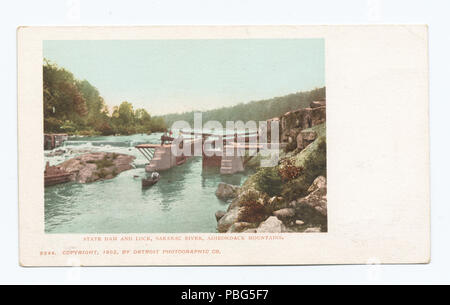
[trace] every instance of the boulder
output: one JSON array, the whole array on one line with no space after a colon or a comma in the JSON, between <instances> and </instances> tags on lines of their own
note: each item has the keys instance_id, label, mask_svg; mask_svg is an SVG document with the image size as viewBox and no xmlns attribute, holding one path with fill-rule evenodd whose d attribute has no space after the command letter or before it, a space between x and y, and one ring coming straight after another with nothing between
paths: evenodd
<instances>
[{"instance_id":1,"label":"boulder","mask_svg":"<svg viewBox=\"0 0 450 305\"><path fill-rule=\"evenodd\" d=\"M266 220L260 224L260 225L257 229L257 233L281 233L282 231L283 225L281 221L276 217L275 216L271 216Z\"/></svg>"},{"instance_id":2,"label":"boulder","mask_svg":"<svg viewBox=\"0 0 450 305\"><path fill-rule=\"evenodd\" d=\"M294 219L296 214L295 210L292 208L286 208L278 210L274 212L273 211L273 215L277 217L280 220L284 222L286 222L290 221Z\"/></svg>"},{"instance_id":3,"label":"boulder","mask_svg":"<svg viewBox=\"0 0 450 305\"><path fill-rule=\"evenodd\" d=\"M215 213L216 221L218 222L226 213L227 212L223 211L220 210Z\"/></svg>"},{"instance_id":4,"label":"boulder","mask_svg":"<svg viewBox=\"0 0 450 305\"><path fill-rule=\"evenodd\" d=\"M237 198L233 199L231 203L228 207L227 212L235 208L238 208L240 205L239 197L235 197Z\"/></svg>"},{"instance_id":5,"label":"boulder","mask_svg":"<svg viewBox=\"0 0 450 305\"><path fill-rule=\"evenodd\" d=\"M309 186L308 193L311 193L319 189L326 189L327 185L326 177L320 176L315 179L310 187Z\"/></svg>"},{"instance_id":6,"label":"boulder","mask_svg":"<svg viewBox=\"0 0 450 305\"><path fill-rule=\"evenodd\" d=\"M285 202L283 197L279 197L276 196L272 197L265 203L265 205L266 209L269 214L272 214L273 212L274 211L282 209L287 207L287 203Z\"/></svg>"},{"instance_id":7,"label":"boulder","mask_svg":"<svg viewBox=\"0 0 450 305\"><path fill-rule=\"evenodd\" d=\"M223 233L227 232L234 223L238 222L239 208L234 208L229 211L224 215L223 215L218 222L218 226L217 226L219 233Z\"/></svg>"},{"instance_id":8,"label":"boulder","mask_svg":"<svg viewBox=\"0 0 450 305\"><path fill-rule=\"evenodd\" d=\"M232 199L236 197L237 197L240 187L228 184L221 182L219 184L215 194L219 199L226 200Z\"/></svg>"},{"instance_id":9,"label":"boulder","mask_svg":"<svg viewBox=\"0 0 450 305\"><path fill-rule=\"evenodd\" d=\"M308 146L310 144L317 138L317 134L315 131L311 130L304 130L298 134L296 139L297 143L297 148L301 150L302 150Z\"/></svg>"},{"instance_id":10,"label":"boulder","mask_svg":"<svg viewBox=\"0 0 450 305\"><path fill-rule=\"evenodd\" d=\"M319 225L326 228L327 224L327 193L326 178L319 176L314 181L308 190L309 194L305 197L299 199L291 203L290 206L295 209L297 219L301 219L304 223L308 224Z\"/></svg>"},{"instance_id":11,"label":"boulder","mask_svg":"<svg viewBox=\"0 0 450 305\"><path fill-rule=\"evenodd\" d=\"M249 229L255 229L258 225L259 224L244 222L236 222L238 223L234 223L228 230L227 233L239 233Z\"/></svg>"},{"instance_id":12,"label":"boulder","mask_svg":"<svg viewBox=\"0 0 450 305\"><path fill-rule=\"evenodd\" d=\"M319 214L327 218L327 195L326 178L322 177L317 177L312 184L309 189L310 192L308 196L301 198L297 200L295 210L303 210L307 209L316 211Z\"/></svg>"},{"instance_id":13,"label":"boulder","mask_svg":"<svg viewBox=\"0 0 450 305\"><path fill-rule=\"evenodd\" d=\"M102 180L112 179L122 172L133 168L132 163L136 157L130 155L101 152L96 152L94 153L88 153L68 160L58 165L60 167L67 172L73 173L73 180L79 183L87 183Z\"/></svg>"}]
</instances>

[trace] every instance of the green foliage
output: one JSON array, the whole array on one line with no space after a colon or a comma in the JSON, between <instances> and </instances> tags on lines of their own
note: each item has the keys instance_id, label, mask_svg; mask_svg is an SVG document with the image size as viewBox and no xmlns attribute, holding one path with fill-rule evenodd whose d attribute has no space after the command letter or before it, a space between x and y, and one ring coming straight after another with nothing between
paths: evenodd
<instances>
[{"instance_id":1,"label":"green foliage","mask_svg":"<svg viewBox=\"0 0 450 305\"><path fill-rule=\"evenodd\" d=\"M106 135L121 134L150 133L154 131L164 131L166 128L163 118L159 118L153 119L145 109L138 109L134 111L132 103L124 102L117 107L114 107L112 115L109 114L108 108L104 100L100 95L99 91L86 80L79 81L68 71L44 59L43 72L44 126L45 133L52 133L63 132L71 134L84 135Z\"/></svg>"},{"instance_id":2,"label":"green foliage","mask_svg":"<svg viewBox=\"0 0 450 305\"><path fill-rule=\"evenodd\" d=\"M278 207L288 202L305 196L309 193L307 191L316 177L321 176L326 177L326 124L321 124L311 128L318 133L318 138L301 152L293 153L288 156L282 157L281 165L273 168L262 168L256 173L248 178L244 183L242 187L242 192L254 188L271 196L281 196L283 199ZM280 173L283 169L283 165L289 163L286 173ZM281 175L292 177L283 182Z\"/></svg>"},{"instance_id":3,"label":"green foliage","mask_svg":"<svg viewBox=\"0 0 450 305\"><path fill-rule=\"evenodd\" d=\"M252 188L249 189L243 192L239 195L239 204L242 205L243 205L247 203L255 203L259 201L260 199L264 200L264 194L263 194L259 191Z\"/></svg>"},{"instance_id":4,"label":"green foliage","mask_svg":"<svg viewBox=\"0 0 450 305\"><path fill-rule=\"evenodd\" d=\"M309 107L309 106L312 101L321 100L325 98L325 87L305 92L300 92L270 99L239 104L231 107L225 107L208 111L202 112L203 121L211 121L213 120L221 122L225 126L227 121L240 121L247 122L252 120L255 121L264 121L272 118L281 116L287 112L301 108ZM181 120L186 121L193 125L194 111L178 114L172 114L163 116L167 126L172 126L173 122Z\"/></svg>"},{"instance_id":5,"label":"green foliage","mask_svg":"<svg viewBox=\"0 0 450 305\"><path fill-rule=\"evenodd\" d=\"M275 196L280 195L282 188L282 180L280 176L278 171L278 167L263 167L255 174L254 181L257 189L271 196Z\"/></svg>"},{"instance_id":6,"label":"green foliage","mask_svg":"<svg viewBox=\"0 0 450 305\"><path fill-rule=\"evenodd\" d=\"M283 189L281 195L288 200L293 200L307 195L307 191L314 179L320 176L326 177L326 138L323 136L311 144L311 150L303 154L301 152L298 157L303 159L296 161L302 163L303 170L300 175L283 186Z\"/></svg>"}]
</instances>

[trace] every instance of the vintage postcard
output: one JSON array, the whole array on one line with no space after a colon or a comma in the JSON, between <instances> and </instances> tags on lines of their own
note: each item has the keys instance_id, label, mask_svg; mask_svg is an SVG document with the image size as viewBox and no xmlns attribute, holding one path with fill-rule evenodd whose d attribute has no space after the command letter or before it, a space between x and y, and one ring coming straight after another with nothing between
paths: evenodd
<instances>
[{"instance_id":1,"label":"vintage postcard","mask_svg":"<svg viewBox=\"0 0 450 305\"><path fill-rule=\"evenodd\" d=\"M425 263L430 260L428 116L428 57L427 26L269 26L207 27L24 27L18 29L19 200L20 220L20 264L26 266L187 265L255 265Z\"/></svg>"}]
</instances>

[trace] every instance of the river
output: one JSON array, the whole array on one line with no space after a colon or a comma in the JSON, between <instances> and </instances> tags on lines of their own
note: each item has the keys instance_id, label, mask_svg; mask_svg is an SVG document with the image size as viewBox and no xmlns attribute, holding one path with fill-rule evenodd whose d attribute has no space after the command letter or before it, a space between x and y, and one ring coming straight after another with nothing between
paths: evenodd
<instances>
[{"instance_id":1,"label":"river","mask_svg":"<svg viewBox=\"0 0 450 305\"><path fill-rule=\"evenodd\" d=\"M54 151L61 149L66 152L58 156L49 156L50 151L46 151L44 160L53 166L83 153L98 151L122 153L136 156L133 169L122 173L114 179L86 184L70 183L45 188L45 233L211 233L216 232L215 211L226 210L228 203L220 200L214 195L220 181L240 186L245 180L248 173L229 176L220 175L219 169L209 169L203 172L201 156L192 158L182 165L160 173L162 178L157 184L146 190L142 190L140 177L146 177L145 168L146 160L133 146L145 143L159 143L160 133L149 135L115 136L71 138Z\"/></svg>"}]
</instances>

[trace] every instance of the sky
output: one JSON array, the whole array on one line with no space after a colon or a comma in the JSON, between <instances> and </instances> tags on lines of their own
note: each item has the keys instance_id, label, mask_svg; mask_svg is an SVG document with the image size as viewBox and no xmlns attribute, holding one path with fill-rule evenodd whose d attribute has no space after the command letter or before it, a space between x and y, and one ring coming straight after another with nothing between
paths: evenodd
<instances>
[{"instance_id":1,"label":"sky","mask_svg":"<svg viewBox=\"0 0 450 305\"><path fill-rule=\"evenodd\" d=\"M43 41L43 57L72 72L77 79L86 80L96 87L110 108L124 101L131 102L135 108L144 108L153 115L181 112L195 110L206 110L289 94L325 86L325 48L323 39L232 39L198 40L73 40Z\"/></svg>"}]
</instances>

